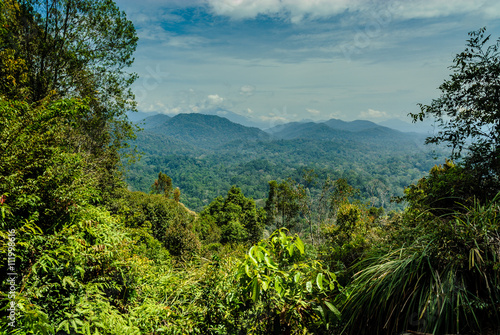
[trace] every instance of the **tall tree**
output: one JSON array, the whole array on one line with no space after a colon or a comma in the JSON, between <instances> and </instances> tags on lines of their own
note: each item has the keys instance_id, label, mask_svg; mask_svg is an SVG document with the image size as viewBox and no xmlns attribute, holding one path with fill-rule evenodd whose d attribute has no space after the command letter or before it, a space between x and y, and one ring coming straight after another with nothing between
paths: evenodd
<instances>
[{"instance_id":1,"label":"tall tree","mask_svg":"<svg viewBox=\"0 0 500 335\"><path fill-rule=\"evenodd\" d=\"M301 211L301 207L302 199L306 196L306 192L303 186L290 179L280 182L279 184L274 180L269 182L269 195L265 207L268 219L267 224L273 226L277 229L285 227L289 229L293 227Z\"/></svg>"},{"instance_id":2,"label":"tall tree","mask_svg":"<svg viewBox=\"0 0 500 335\"><path fill-rule=\"evenodd\" d=\"M64 98L75 98L86 101L86 112L75 116L68 124L66 135L69 149L76 153L87 152L89 168L99 176L100 189L110 191L117 185L117 168L120 161L119 150L125 145L125 141L133 136L133 125L127 120L126 111L135 109L135 102L130 86L137 76L126 71L133 61L132 54L136 47L137 39L133 25L111 0L4 0L2 6L0 37L0 95L10 99L21 99L33 105L40 105L44 101L55 101Z\"/></svg>"},{"instance_id":3,"label":"tall tree","mask_svg":"<svg viewBox=\"0 0 500 335\"><path fill-rule=\"evenodd\" d=\"M265 212L261 209L257 209L255 202L251 199L245 197L240 188L232 186L225 198L218 197L200 213L200 218L198 222L198 229L204 240L209 235L209 231L220 230L220 241L223 243L248 241L253 243L259 241L262 237L265 220Z\"/></svg>"},{"instance_id":4,"label":"tall tree","mask_svg":"<svg viewBox=\"0 0 500 335\"><path fill-rule=\"evenodd\" d=\"M172 181L170 177L165 174L161 172L159 172L158 177L153 184L151 188L152 193L155 194L162 194L166 196L164 197L170 198L173 192Z\"/></svg>"},{"instance_id":5,"label":"tall tree","mask_svg":"<svg viewBox=\"0 0 500 335\"><path fill-rule=\"evenodd\" d=\"M500 190L500 49L500 38L495 44L489 44L490 36L485 34L487 29L483 28L469 33L470 38L467 42L466 49L455 57L454 63L450 68L453 72L450 79L446 81L439 87L442 93L438 99L434 99L430 105L420 104L421 112L411 115L415 121L422 120L427 117L434 117L439 123L441 130L435 135L427 138L426 143L445 143L453 149L451 159L463 158L464 164L476 179L475 183L481 185L480 196L484 195L491 198Z\"/></svg>"},{"instance_id":6,"label":"tall tree","mask_svg":"<svg viewBox=\"0 0 500 335\"><path fill-rule=\"evenodd\" d=\"M304 188L305 192L304 196L300 197L301 211L304 218L309 226L310 237L313 245L314 243L314 236L321 226L325 224L332 223L336 218L338 210L341 206L349 202L349 198L355 196L359 191L355 189L344 179L333 180L329 177L319 185L319 190L308 186L318 185L317 177L312 170L305 173L304 178Z\"/></svg>"}]
</instances>

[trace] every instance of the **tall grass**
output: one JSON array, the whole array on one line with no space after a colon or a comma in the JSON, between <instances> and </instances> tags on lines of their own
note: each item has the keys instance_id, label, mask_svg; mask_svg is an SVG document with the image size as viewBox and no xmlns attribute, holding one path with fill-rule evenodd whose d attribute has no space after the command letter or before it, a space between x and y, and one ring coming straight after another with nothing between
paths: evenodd
<instances>
[{"instance_id":1,"label":"tall grass","mask_svg":"<svg viewBox=\"0 0 500 335\"><path fill-rule=\"evenodd\" d=\"M342 312L346 319L345 333L356 334L394 334L406 330L410 330L435 334L468 334L500 329L500 236L499 232L500 220L499 195L494 200L485 205L475 204L469 208L446 217L435 217L420 222L418 226L412 228L415 237L406 245L386 254L378 253L357 265L363 269L358 272L349 288L349 297Z\"/></svg>"}]
</instances>

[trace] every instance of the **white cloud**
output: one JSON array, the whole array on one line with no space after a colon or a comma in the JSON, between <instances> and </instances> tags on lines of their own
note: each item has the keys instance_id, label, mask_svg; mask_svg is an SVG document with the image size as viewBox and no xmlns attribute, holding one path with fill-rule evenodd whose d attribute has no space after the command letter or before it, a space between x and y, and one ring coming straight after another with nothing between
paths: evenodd
<instances>
[{"instance_id":1,"label":"white cloud","mask_svg":"<svg viewBox=\"0 0 500 335\"><path fill-rule=\"evenodd\" d=\"M306 111L311 114L314 115L319 115L321 112L319 110L308 108L306 108Z\"/></svg>"},{"instance_id":2,"label":"white cloud","mask_svg":"<svg viewBox=\"0 0 500 335\"><path fill-rule=\"evenodd\" d=\"M372 109L368 109L368 111L364 111L360 113L360 118L379 119L388 117L387 113L383 111L380 111Z\"/></svg>"},{"instance_id":3,"label":"white cloud","mask_svg":"<svg viewBox=\"0 0 500 335\"><path fill-rule=\"evenodd\" d=\"M445 1L425 0L402 1L401 0L396 2L395 6L393 6L395 12L397 16L405 19L420 18L430 18L447 16L455 14L482 11L487 2L483 0L469 1L471 0L449 0Z\"/></svg>"},{"instance_id":4,"label":"white cloud","mask_svg":"<svg viewBox=\"0 0 500 335\"><path fill-rule=\"evenodd\" d=\"M252 96L254 94L255 88L254 86L250 85L245 85L240 88L240 95L247 96Z\"/></svg>"},{"instance_id":5,"label":"white cloud","mask_svg":"<svg viewBox=\"0 0 500 335\"><path fill-rule=\"evenodd\" d=\"M208 102L209 105L213 105L215 106L219 105L223 103L225 99L224 98L219 96L218 94L213 94L215 95L209 95L207 96Z\"/></svg>"},{"instance_id":6,"label":"white cloud","mask_svg":"<svg viewBox=\"0 0 500 335\"><path fill-rule=\"evenodd\" d=\"M487 2L482 8L486 18L491 19L495 19L500 17L500 3L496 0L492 0Z\"/></svg>"},{"instance_id":7,"label":"white cloud","mask_svg":"<svg viewBox=\"0 0 500 335\"><path fill-rule=\"evenodd\" d=\"M281 12L281 4L279 0L206 0L214 12L219 15L223 15L238 19L253 18L260 14L271 14Z\"/></svg>"},{"instance_id":8,"label":"white cloud","mask_svg":"<svg viewBox=\"0 0 500 335\"><path fill-rule=\"evenodd\" d=\"M305 17L316 18L324 18L348 12L364 12L369 16L376 18L377 14L388 13L391 15L383 19L400 19L425 18L449 16L454 14L476 12L488 16L498 17L500 13L500 8L494 0L449 0L445 1L425 0L399 0L383 1L357 0L233 0L205 0L216 15L222 15L237 19L251 19L256 17L260 14L272 16L284 17L294 23L300 23Z\"/></svg>"},{"instance_id":9,"label":"white cloud","mask_svg":"<svg viewBox=\"0 0 500 335\"><path fill-rule=\"evenodd\" d=\"M146 25L143 27L138 29L137 33L139 38L139 39L143 40L160 41L164 41L169 39L169 35L165 30L158 26L152 25Z\"/></svg>"},{"instance_id":10,"label":"white cloud","mask_svg":"<svg viewBox=\"0 0 500 335\"><path fill-rule=\"evenodd\" d=\"M185 48L190 48L205 45L209 43L209 41L205 38L204 38L197 36L175 36L169 35L167 41L165 45L170 47Z\"/></svg>"}]
</instances>

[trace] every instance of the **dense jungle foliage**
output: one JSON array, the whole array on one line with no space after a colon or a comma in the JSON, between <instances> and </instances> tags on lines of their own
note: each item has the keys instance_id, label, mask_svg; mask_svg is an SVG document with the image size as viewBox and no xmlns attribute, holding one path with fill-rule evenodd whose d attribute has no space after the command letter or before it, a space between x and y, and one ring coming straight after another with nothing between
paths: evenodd
<instances>
[{"instance_id":1,"label":"dense jungle foliage","mask_svg":"<svg viewBox=\"0 0 500 335\"><path fill-rule=\"evenodd\" d=\"M305 168L299 178L266 180L267 198L259 205L237 186L229 186L196 214L182 203L182 190L175 187L176 179L162 172L151 182L148 193L128 191L121 175L120 154L135 130L124 114L135 107L129 88L135 77L127 72L137 40L133 25L111 0L66 1L4 0L0 3L0 204L1 246L0 334L395 334L403 332L442 334L472 334L500 332L500 185L498 165L499 93L500 82L498 43L488 46L484 29L471 33L467 49L457 57L453 77L442 86L442 98L422 107L418 118L448 115L451 120L431 142L450 143L459 162L446 161L432 168L427 175L405 189L398 201L406 203L405 210L389 213L357 198L359 191L344 178L329 177ZM479 125L467 120L472 108L485 119ZM468 108L461 108L466 91ZM468 140L452 135L455 130ZM489 94L473 95L482 89Z\"/></svg>"}]
</instances>

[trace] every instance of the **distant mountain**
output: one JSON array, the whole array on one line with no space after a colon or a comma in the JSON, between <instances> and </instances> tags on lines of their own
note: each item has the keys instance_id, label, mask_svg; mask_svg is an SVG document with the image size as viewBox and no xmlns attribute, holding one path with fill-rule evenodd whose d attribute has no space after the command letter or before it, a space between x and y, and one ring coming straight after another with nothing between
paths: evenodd
<instances>
[{"instance_id":1,"label":"distant mountain","mask_svg":"<svg viewBox=\"0 0 500 335\"><path fill-rule=\"evenodd\" d=\"M269 135L263 131L257 128L246 127L236 123L232 122L225 118L213 115L208 115L194 113L190 114L179 114L154 127L148 128L146 131L166 135L174 138L200 147L213 149L225 143L237 140L247 140L251 141L260 140L269 140Z\"/></svg>"},{"instance_id":2,"label":"distant mountain","mask_svg":"<svg viewBox=\"0 0 500 335\"><path fill-rule=\"evenodd\" d=\"M384 126L404 132L410 132L426 134L431 134L434 130L435 126L433 121L427 120L420 122L414 123L408 122L398 119L390 119L377 123L380 125Z\"/></svg>"},{"instance_id":3,"label":"distant mountain","mask_svg":"<svg viewBox=\"0 0 500 335\"><path fill-rule=\"evenodd\" d=\"M331 119L323 123L325 124L333 129L342 130L353 132L365 131L366 130L376 128L381 126L373 122L365 120L357 120L349 122L337 119Z\"/></svg>"},{"instance_id":4,"label":"distant mountain","mask_svg":"<svg viewBox=\"0 0 500 335\"><path fill-rule=\"evenodd\" d=\"M171 117L165 114L155 114L157 115L150 116L138 122L139 126L144 129L150 129L160 127L166 122L170 120L172 118Z\"/></svg>"},{"instance_id":5,"label":"distant mountain","mask_svg":"<svg viewBox=\"0 0 500 335\"><path fill-rule=\"evenodd\" d=\"M319 123L309 122L305 123L294 122L274 127L268 131L273 135L273 138L279 139L302 139L325 140L338 139L351 137L351 133L345 131L332 129L324 123Z\"/></svg>"},{"instance_id":6,"label":"distant mountain","mask_svg":"<svg viewBox=\"0 0 500 335\"><path fill-rule=\"evenodd\" d=\"M369 144L375 141L379 143L393 143L398 141L413 142L423 142L423 138L421 135L404 133L369 121L359 120L348 122L336 119L332 119L322 123L308 122L303 123L295 122L277 126L267 130L275 139L288 139L331 140L344 140L362 142Z\"/></svg>"},{"instance_id":7,"label":"distant mountain","mask_svg":"<svg viewBox=\"0 0 500 335\"><path fill-rule=\"evenodd\" d=\"M200 210L217 196L224 194L233 185L241 187L245 194L256 199L266 199L268 190L268 181L285 179L289 177L299 179L303 170L311 168L324 178L344 178L355 187L361 189L363 199L377 206L388 204L391 196L403 194L404 187L414 182L436 164L435 154L423 145L425 135L414 133L405 133L364 120L349 122L334 119L324 122L295 122L273 127L267 133L257 128L243 126L220 116L199 114L179 114L172 117L157 115L145 118L143 129L133 144L145 155L126 174L132 189L147 191L161 170L168 175L181 190L182 201L192 208ZM379 194L366 186L372 180L382 181L387 192Z\"/></svg>"},{"instance_id":8,"label":"distant mountain","mask_svg":"<svg viewBox=\"0 0 500 335\"><path fill-rule=\"evenodd\" d=\"M159 113L153 112L155 113L150 113L138 111L139 112L127 112L126 114L129 120L135 123L151 116L158 114Z\"/></svg>"},{"instance_id":9,"label":"distant mountain","mask_svg":"<svg viewBox=\"0 0 500 335\"><path fill-rule=\"evenodd\" d=\"M214 115L226 118L232 122L248 127L253 127L261 129L269 128L269 122L266 122L249 118L225 109L213 109L211 110L203 110L200 114L210 115Z\"/></svg>"}]
</instances>

